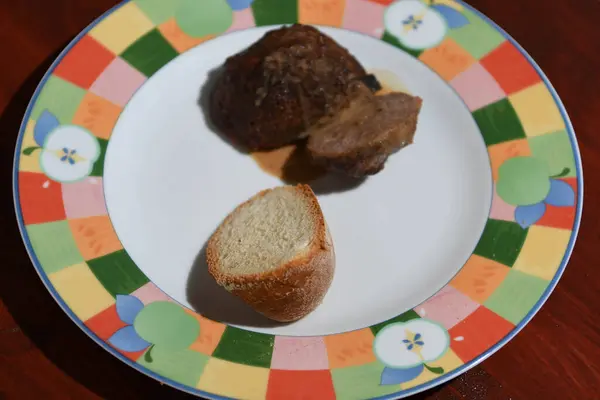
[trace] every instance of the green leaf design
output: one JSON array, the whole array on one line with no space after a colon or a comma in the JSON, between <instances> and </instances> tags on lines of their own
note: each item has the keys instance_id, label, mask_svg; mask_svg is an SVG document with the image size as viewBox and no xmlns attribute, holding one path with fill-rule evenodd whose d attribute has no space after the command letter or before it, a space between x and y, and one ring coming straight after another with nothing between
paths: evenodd
<instances>
[{"instance_id":1,"label":"green leaf design","mask_svg":"<svg viewBox=\"0 0 600 400\"><path fill-rule=\"evenodd\" d=\"M181 4L175 15L175 19L182 31L193 37L202 37L213 34L219 34L224 32L233 24L233 13L226 0L182 0Z\"/></svg>"},{"instance_id":2,"label":"green leaf design","mask_svg":"<svg viewBox=\"0 0 600 400\"><path fill-rule=\"evenodd\" d=\"M165 301L161 301L147 304L135 318L134 325L136 331L143 339L164 349L173 350L180 350L189 347L196 339L200 332L200 327L198 321L191 315L185 312L183 308L177 304Z\"/></svg>"},{"instance_id":3,"label":"green leaf design","mask_svg":"<svg viewBox=\"0 0 600 400\"><path fill-rule=\"evenodd\" d=\"M181 0L134 0L135 4L146 14L155 25L160 25L175 15L176 11L180 5Z\"/></svg>"},{"instance_id":4,"label":"green leaf design","mask_svg":"<svg viewBox=\"0 0 600 400\"><path fill-rule=\"evenodd\" d=\"M155 345L153 343L148 349L144 355L144 360L149 363L152 363L153 361L151 354L151 352Z\"/></svg>"},{"instance_id":5,"label":"green leaf design","mask_svg":"<svg viewBox=\"0 0 600 400\"><path fill-rule=\"evenodd\" d=\"M549 192L550 188L550 175L548 171L546 163L535 158L531 157L515 157L507 160L501 165L498 171L498 181L496 187L497 194L508 204L519 206L533 205L543 200Z\"/></svg>"},{"instance_id":6,"label":"green leaf design","mask_svg":"<svg viewBox=\"0 0 600 400\"><path fill-rule=\"evenodd\" d=\"M433 367L428 365L424 363L425 368L431 372L435 374L441 375L442 374L445 372L443 368L441 367Z\"/></svg>"},{"instance_id":7,"label":"green leaf design","mask_svg":"<svg viewBox=\"0 0 600 400\"><path fill-rule=\"evenodd\" d=\"M23 154L28 156L32 154L35 150L41 149L41 147L37 146L26 147L22 152Z\"/></svg>"},{"instance_id":8,"label":"green leaf design","mask_svg":"<svg viewBox=\"0 0 600 400\"><path fill-rule=\"evenodd\" d=\"M570 173L570 168L566 167L560 172L561 173L551 176L551 178L560 178L566 176Z\"/></svg>"},{"instance_id":9,"label":"green leaf design","mask_svg":"<svg viewBox=\"0 0 600 400\"><path fill-rule=\"evenodd\" d=\"M411 55L416 58L420 57L418 56L424 51L422 50L411 49L405 46L394 36L387 31L384 31L383 35L381 39L381 40L399 48L405 52Z\"/></svg>"}]
</instances>

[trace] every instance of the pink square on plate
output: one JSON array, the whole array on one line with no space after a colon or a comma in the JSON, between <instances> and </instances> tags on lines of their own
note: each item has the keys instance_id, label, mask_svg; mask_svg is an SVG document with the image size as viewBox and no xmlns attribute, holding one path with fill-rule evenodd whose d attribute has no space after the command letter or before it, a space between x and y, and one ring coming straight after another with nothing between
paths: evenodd
<instances>
[{"instance_id":1,"label":"pink square on plate","mask_svg":"<svg viewBox=\"0 0 600 400\"><path fill-rule=\"evenodd\" d=\"M351 30L379 38L383 35L384 29L384 15L386 8L384 5L368 0L347 0L345 12L342 27Z\"/></svg>"},{"instance_id":2,"label":"pink square on plate","mask_svg":"<svg viewBox=\"0 0 600 400\"><path fill-rule=\"evenodd\" d=\"M247 8L239 11L233 11L233 22L227 32L229 32L255 27L255 22L253 14L251 8Z\"/></svg>"},{"instance_id":3,"label":"pink square on plate","mask_svg":"<svg viewBox=\"0 0 600 400\"><path fill-rule=\"evenodd\" d=\"M123 60L119 58L115 58L111 63L100 75L92 85L90 91L118 105L123 106L128 102L135 92L145 81L146 77Z\"/></svg>"},{"instance_id":4,"label":"pink square on plate","mask_svg":"<svg viewBox=\"0 0 600 400\"><path fill-rule=\"evenodd\" d=\"M497 193L494 186L492 204L490 214L490 218L500 220L510 221L514 222L515 220L514 215L516 207L505 202Z\"/></svg>"},{"instance_id":5,"label":"pink square on plate","mask_svg":"<svg viewBox=\"0 0 600 400\"><path fill-rule=\"evenodd\" d=\"M62 184L62 196L67 218L71 219L107 215L103 191L102 179L97 177L89 177L79 182Z\"/></svg>"},{"instance_id":6,"label":"pink square on plate","mask_svg":"<svg viewBox=\"0 0 600 400\"><path fill-rule=\"evenodd\" d=\"M325 343L322 337L292 337L276 336L275 338L273 354L271 366L272 369L289 370L327 370L329 367L327 352Z\"/></svg>"},{"instance_id":7,"label":"pink square on plate","mask_svg":"<svg viewBox=\"0 0 600 400\"><path fill-rule=\"evenodd\" d=\"M505 97L506 95L494 78L480 63L476 63L450 81L451 86L455 89L471 111L473 111L495 102Z\"/></svg>"},{"instance_id":8,"label":"pink square on plate","mask_svg":"<svg viewBox=\"0 0 600 400\"><path fill-rule=\"evenodd\" d=\"M432 320L441 324L447 329L451 328L476 310L480 305L451 286L447 285L434 296L415 308L415 311L422 317Z\"/></svg>"},{"instance_id":9,"label":"pink square on plate","mask_svg":"<svg viewBox=\"0 0 600 400\"><path fill-rule=\"evenodd\" d=\"M153 302L160 301L167 301L176 302L151 282L150 282L136 290L131 294L136 297L145 305Z\"/></svg>"}]
</instances>

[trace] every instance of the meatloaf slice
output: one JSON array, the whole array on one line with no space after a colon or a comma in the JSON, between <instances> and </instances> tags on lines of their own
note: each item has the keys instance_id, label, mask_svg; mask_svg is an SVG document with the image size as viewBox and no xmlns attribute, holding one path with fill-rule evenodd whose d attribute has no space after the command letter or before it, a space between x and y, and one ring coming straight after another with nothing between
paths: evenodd
<instances>
[{"instance_id":1,"label":"meatloaf slice","mask_svg":"<svg viewBox=\"0 0 600 400\"><path fill-rule=\"evenodd\" d=\"M227 59L220 75L216 80L210 99L209 112L212 121L219 130L234 143L251 151L277 148L301 138L307 129L322 117L336 109L345 100L348 84L352 81L366 75L365 70L351 54L332 39L311 26L297 24L270 31L245 50Z\"/></svg>"},{"instance_id":2,"label":"meatloaf slice","mask_svg":"<svg viewBox=\"0 0 600 400\"><path fill-rule=\"evenodd\" d=\"M393 93L377 96L361 83L355 83L352 88L350 97L345 107L334 113L323 118L309 130L307 149L315 162L333 170L338 170L355 177L362 177L375 174L382 170L389 155L412 143L422 102L421 98L402 93Z\"/></svg>"}]
</instances>

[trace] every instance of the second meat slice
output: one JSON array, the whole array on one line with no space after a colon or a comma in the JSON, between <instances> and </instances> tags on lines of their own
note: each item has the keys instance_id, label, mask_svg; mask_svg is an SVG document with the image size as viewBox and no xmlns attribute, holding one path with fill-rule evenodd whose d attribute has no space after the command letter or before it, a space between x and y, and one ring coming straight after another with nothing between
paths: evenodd
<instances>
[{"instance_id":1,"label":"second meat slice","mask_svg":"<svg viewBox=\"0 0 600 400\"><path fill-rule=\"evenodd\" d=\"M361 82L357 81L351 84L348 101L345 106L336 112L323 118L308 131L309 138L307 148L313 160L329 169L339 171L354 177L362 177L375 174L383 169L385 162L391 154L412 143L416 131L418 116L422 103L421 98L398 92L377 96Z\"/></svg>"}]
</instances>

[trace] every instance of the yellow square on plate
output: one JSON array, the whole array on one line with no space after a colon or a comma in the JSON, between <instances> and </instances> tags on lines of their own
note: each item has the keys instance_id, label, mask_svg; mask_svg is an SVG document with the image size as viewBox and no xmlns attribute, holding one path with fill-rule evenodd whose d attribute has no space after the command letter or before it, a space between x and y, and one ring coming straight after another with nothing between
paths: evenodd
<instances>
[{"instance_id":1,"label":"yellow square on plate","mask_svg":"<svg viewBox=\"0 0 600 400\"><path fill-rule=\"evenodd\" d=\"M255 399L264 399L266 395L269 376L269 369L234 363L214 358L210 358L198 383L197 388L208 392L223 396L235 398L242 398L250 400Z\"/></svg>"},{"instance_id":2,"label":"yellow square on plate","mask_svg":"<svg viewBox=\"0 0 600 400\"><path fill-rule=\"evenodd\" d=\"M35 121L29 120L26 125L23 137L20 157L19 160L19 171L24 172L42 172L40 167L39 160L40 149L33 151L30 155L22 154L24 150L31 147L37 147L38 145L34 139L34 133Z\"/></svg>"},{"instance_id":3,"label":"yellow square on plate","mask_svg":"<svg viewBox=\"0 0 600 400\"><path fill-rule=\"evenodd\" d=\"M115 303L114 299L101 284L93 273L85 263L81 263L60 270L60 271L50 274L49 278L56 290L74 313L83 321L87 320Z\"/></svg>"},{"instance_id":4,"label":"yellow square on plate","mask_svg":"<svg viewBox=\"0 0 600 400\"><path fill-rule=\"evenodd\" d=\"M133 2L129 2L108 16L92 29L89 34L100 43L113 52L118 55L120 54L139 38L152 29L154 25L138 7Z\"/></svg>"},{"instance_id":5,"label":"yellow square on plate","mask_svg":"<svg viewBox=\"0 0 600 400\"><path fill-rule=\"evenodd\" d=\"M536 136L565 129L564 121L556 104L550 93L544 83L539 83L509 96L509 99L518 116L527 136Z\"/></svg>"},{"instance_id":6,"label":"yellow square on plate","mask_svg":"<svg viewBox=\"0 0 600 400\"><path fill-rule=\"evenodd\" d=\"M435 361L426 363L429 367L439 367L443 368L445 374L459 367L463 364L462 360L449 348L446 353L439 359ZM416 378L412 380L402 384L402 389L406 389L414 387L428 382L441 376L429 371L428 369L424 368L423 372Z\"/></svg>"},{"instance_id":7,"label":"yellow square on plate","mask_svg":"<svg viewBox=\"0 0 600 400\"><path fill-rule=\"evenodd\" d=\"M538 226L531 226L521 251L513 267L513 269L547 280L551 280L554 276L562 260L572 232L569 230Z\"/></svg>"}]
</instances>

